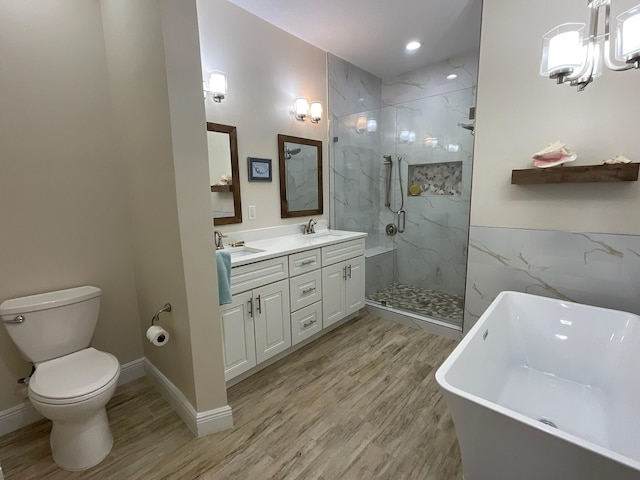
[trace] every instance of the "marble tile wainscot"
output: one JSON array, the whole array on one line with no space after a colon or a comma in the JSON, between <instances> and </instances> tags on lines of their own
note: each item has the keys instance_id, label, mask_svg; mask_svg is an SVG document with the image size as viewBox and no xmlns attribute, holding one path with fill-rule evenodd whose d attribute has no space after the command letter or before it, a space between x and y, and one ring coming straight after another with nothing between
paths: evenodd
<instances>
[{"instance_id":1,"label":"marble tile wainscot","mask_svg":"<svg viewBox=\"0 0 640 480\"><path fill-rule=\"evenodd\" d=\"M640 314L640 236L634 235L591 233L577 233L557 231L472 226L470 230L469 256L464 325L464 331L468 332L482 313L500 292L506 290L524 292Z\"/></svg>"}]
</instances>

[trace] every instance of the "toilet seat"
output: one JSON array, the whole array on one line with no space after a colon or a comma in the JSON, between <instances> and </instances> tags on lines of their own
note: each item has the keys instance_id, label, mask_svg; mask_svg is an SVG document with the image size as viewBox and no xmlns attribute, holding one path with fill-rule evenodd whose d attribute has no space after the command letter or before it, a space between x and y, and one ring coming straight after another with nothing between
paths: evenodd
<instances>
[{"instance_id":1,"label":"toilet seat","mask_svg":"<svg viewBox=\"0 0 640 480\"><path fill-rule=\"evenodd\" d=\"M120 365L116 357L111 354L99 351L93 348L88 348L71 354L44 362L38 365L29 382L29 394L32 399L46 404L70 404L82 402L90 399L109 389L119 379Z\"/></svg>"}]
</instances>

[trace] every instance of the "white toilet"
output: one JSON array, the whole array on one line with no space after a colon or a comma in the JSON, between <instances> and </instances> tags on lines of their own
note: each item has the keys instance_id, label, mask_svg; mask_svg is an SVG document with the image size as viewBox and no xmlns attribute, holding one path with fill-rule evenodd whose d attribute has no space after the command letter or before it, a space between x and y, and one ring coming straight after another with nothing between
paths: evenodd
<instances>
[{"instance_id":1,"label":"white toilet","mask_svg":"<svg viewBox=\"0 0 640 480\"><path fill-rule=\"evenodd\" d=\"M98 287L84 286L8 300L0 304L0 315L9 334L25 359L35 364L35 370L28 385L29 397L35 409L53 422L50 440L53 459L62 469L74 471L85 470L101 462L109 453L113 444L113 437L109 425L105 407L115 391L120 371L120 364L114 355L96 350L89 346L97 321L102 291Z\"/></svg>"}]
</instances>

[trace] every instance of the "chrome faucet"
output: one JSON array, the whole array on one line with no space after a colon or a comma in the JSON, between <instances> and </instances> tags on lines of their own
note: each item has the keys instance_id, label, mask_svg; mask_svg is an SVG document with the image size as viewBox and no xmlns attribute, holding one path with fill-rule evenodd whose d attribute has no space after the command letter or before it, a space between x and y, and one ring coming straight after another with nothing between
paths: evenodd
<instances>
[{"instance_id":1,"label":"chrome faucet","mask_svg":"<svg viewBox=\"0 0 640 480\"><path fill-rule=\"evenodd\" d=\"M306 223L308 224L303 225L303 234L313 234L315 233L315 229L314 227L317 223L317 221L312 218Z\"/></svg>"},{"instance_id":2,"label":"chrome faucet","mask_svg":"<svg viewBox=\"0 0 640 480\"><path fill-rule=\"evenodd\" d=\"M227 236L222 234L222 233L217 230L214 230L214 241L216 249L217 250L225 249L224 248L222 238L226 238Z\"/></svg>"}]
</instances>

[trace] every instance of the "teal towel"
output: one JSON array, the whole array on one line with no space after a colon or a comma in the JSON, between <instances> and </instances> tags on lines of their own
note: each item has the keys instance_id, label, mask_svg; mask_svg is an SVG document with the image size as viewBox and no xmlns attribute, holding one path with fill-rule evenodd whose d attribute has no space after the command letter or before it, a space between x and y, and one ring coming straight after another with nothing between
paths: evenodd
<instances>
[{"instance_id":1,"label":"teal towel","mask_svg":"<svg viewBox=\"0 0 640 480\"><path fill-rule=\"evenodd\" d=\"M230 289L231 263L231 256L229 252L221 250L217 250L216 253L216 259L218 280L219 300L220 305L228 304L232 302L232 297Z\"/></svg>"}]
</instances>

